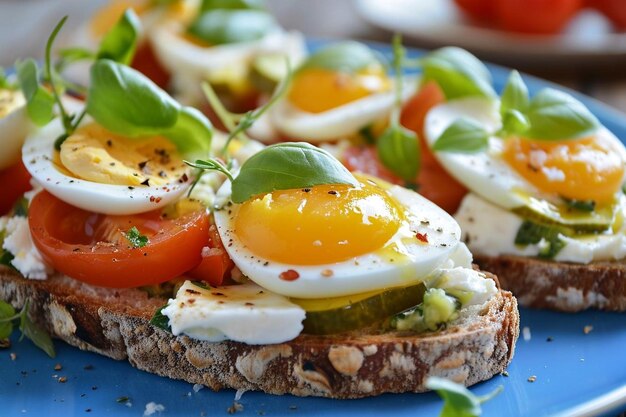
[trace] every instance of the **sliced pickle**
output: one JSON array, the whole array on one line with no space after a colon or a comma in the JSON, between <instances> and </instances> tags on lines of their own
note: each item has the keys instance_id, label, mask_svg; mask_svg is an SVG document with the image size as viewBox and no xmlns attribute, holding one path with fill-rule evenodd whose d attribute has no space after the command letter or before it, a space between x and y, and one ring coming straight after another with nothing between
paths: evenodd
<instances>
[{"instance_id":1,"label":"sliced pickle","mask_svg":"<svg viewBox=\"0 0 626 417\"><path fill-rule=\"evenodd\" d=\"M287 65L285 55L281 54L267 54L256 57L252 63L250 74L250 80L259 90L270 93L273 92L280 81L287 76Z\"/></svg>"},{"instance_id":2,"label":"sliced pickle","mask_svg":"<svg viewBox=\"0 0 626 417\"><path fill-rule=\"evenodd\" d=\"M306 310L306 318L303 323L304 327L304 333L322 335L340 333L370 326L421 303L426 289L425 284L421 283L416 285L366 293L350 296L320 299L290 299L294 303L299 305Z\"/></svg>"},{"instance_id":3,"label":"sliced pickle","mask_svg":"<svg viewBox=\"0 0 626 417\"><path fill-rule=\"evenodd\" d=\"M579 233L596 233L605 231L611 228L615 220L616 213L619 207L618 200L611 203L595 207L595 210L591 211L575 210L564 201L562 204L556 204L519 193L518 195L526 202L524 206L513 209L514 212L525 219L538 223L557 225L568 227Z\"/></svg>"}]
</instances>

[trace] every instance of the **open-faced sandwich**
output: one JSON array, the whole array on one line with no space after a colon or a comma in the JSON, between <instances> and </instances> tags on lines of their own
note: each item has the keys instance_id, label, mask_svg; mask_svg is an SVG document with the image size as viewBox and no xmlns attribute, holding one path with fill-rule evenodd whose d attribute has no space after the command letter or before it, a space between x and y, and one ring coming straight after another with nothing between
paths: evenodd
<instances>
[{"instance_id":1,"label":"open-faced sandwich","mask_svg":"<svg viewBox=\"0 0 626 417\"><path fill-rule=\"evenodd\" d=\"M61 51L68 58L85 56L76 53L76 47L95 49L118 19L131 8L136 21L141 23L138 33L137 51L130 65L147 76L161 87L172 93L177 100L187 105L206 107L200 84L208 81L218 93L222 102L231 110L244 111L257 107L260 100L270 94L286 73L285 61L289 60L294 67L307 55L303 36L299 33L284 30L266 8L263 0L174 0L162 1L140 0L113 0L95 14L90 21L82 25L69 39L73 47ZM80 62L69 64L66 72L69 77L86 85L88 78L88 64Z\"/></svg>"},{"instance_id":2,"label":"open-faced sandwich","mask_svg":"<svg viewBox=\"0 0 626 417\"><path fill-rule=\"evenodd\" d=\"M63 103L59 78L53 74L48 53L42 86L34 60L18 64L19 80L40 126L30 131L22 148L22 160L38 186L28 202L1 219L3 258L9 265L0 269L0 297L18 308L28 304L30 317L56 337L78 347L118 359L128 359L135 368L219 389L229 388L353 399L390 392L424 392L428 376L443 376L468 386L502 372L511 360L520 327L515 297L499 288L495 276L472 268L472 256L461 239L460 226L449 214L415 192L365 174L351 174L332 154L306 143L285 142L263 148L240 133L267 108L247 114L228 137L219 139L206 118L194 109L180 105L145 76L110 57L121 56L133 43L119 41L114 51L102 43L91 64L89 89L83 107L71 109ZM398 120L392 118L389 134L397 135ZM54 30L49 48L62 25Z\"/></svg>"},{"instance_id":3,"label":"open-faced sandwich","mask_svg":"<svg viewBox=\"0 0 626 417\"><path fill-rule=\"evenodd\" d=\"M584 105L569 94L548 87L530 96L525 83L517 72L512 72L500 98L494 93L488 71L466 52L454 49L444 49L426 56L426 68L433 63L447 62L449 68L465 68L464 72L456 70L456 83L450 83L450 74L425 71L425 77L435 78L446 94L447 100L428 112L424 126L425 137L436 157L448 173L470 190L454 216L464 231L464 240L476 256L476 261L481 267L497 274L504 288L511 290L523 305L567 311L577 311L589 308L624 311L626 307L626 283L624 279L626 251L624 178L626 158L626 150L620 140L604 127Z\"/></svg>"}]
</instances>

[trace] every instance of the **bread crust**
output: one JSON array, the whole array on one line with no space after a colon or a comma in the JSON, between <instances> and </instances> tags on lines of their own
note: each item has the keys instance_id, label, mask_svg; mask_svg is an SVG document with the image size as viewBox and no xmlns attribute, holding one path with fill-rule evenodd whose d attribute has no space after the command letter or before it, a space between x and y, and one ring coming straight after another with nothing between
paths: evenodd
<instances>
[{"instance_id":1,"label":"bread crust","mask_svg":"<svg viewBox=\"0 0 626 417\"><path fill-rule=\"evenodd\" d=\"M148 298L144 292L132 289L118 290L92 287L64 277L52 277L45 281L26 280L6 268L0 270L0 299L7 300L19 309L28 298L32 304L31 316L54 336L82 349L99 353L118 360L128 360L134 367L159 375L205 385L215 390L226 388L264 391L268 393L337 398L357 398L389 393L426 391L424 383L428 376L446 377L468 386L487 379L503 371L512 359L519 332L519 316L516 299L507 291L503 291L483 306L468 309L453 326L435 334L416 335L409 333L359 334L324 336L301 335L290 342L272 345L250 345L234 342L209 343L171 334L149 324L149 320L156 308L165 303L164 299Z\"/></svg>"},{"instance_id":2,"label":"bread crust","mask_svg":"<svg viewBox=\"0 0 626 417\"><path fill-rule=\"evenodd\" d=\"M611 311L626 311L626 263L622 261L606 262L595 262L588 264L569 263L510 255L503 255L495 257L480 255L474 255L474 261L481 269L490 271L497 275L502 287L512 292L522 306L568 312L576 312L588 309L597 309Z\"/></svg>"}]
</instances>

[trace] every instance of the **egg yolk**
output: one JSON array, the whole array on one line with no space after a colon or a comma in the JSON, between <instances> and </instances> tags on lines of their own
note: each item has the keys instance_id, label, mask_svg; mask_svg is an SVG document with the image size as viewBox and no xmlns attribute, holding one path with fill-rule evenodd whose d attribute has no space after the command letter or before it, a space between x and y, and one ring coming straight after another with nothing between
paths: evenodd
<instances>
[{"instance_id":1,"label":"egg yolk","mask_svg":"<svg viewBox=\"0 0 626 417\"><path fill-rule=\"evenodd\" d=\"M295 106L304 111L312 113L320 113L326 111L379 92L388 91L390 87L390 80L382 68L375 67L355 73L349 73L317 68L303 70L294 77L288 97L289 101Z\"/></svg>"},{"instance_id":2,"label":"egg yolk","mask_svg":"<svg viewBox=\"0 0 626 417\"><path fill-rule=\"evenodd\" d=\"M558 142L531 141L519 138L512 138L506 141L503 156L504 160L511 166L523 177L542 191L557 194L562 197L575 200L593 200L599 204L611 202L622 184L624 177L624 162L619 154L615 151L611 142L602 136L596 136L581 139Z\"/></svg>"},{"instance_id":3,"label":"egg yolk","mask_svg":"<svg viewBox=\"0 0 626 417\"><path fill-rule=\"evenodd\" d=\"M384 189L365 181L359 188L346 185L322 185L304 189L277 191L256 198L246 202L241 205L235 219L235 233L241 241L252 253L268 260L299 265L318 265L342 261L381 249L398 230L404 217L402 210L396 201Z\"/></svg>"},{"instance_id":4,"label":"egg yolk","mask_svg":"<svg viewBox=\"0 0 626 417\"><path fill-rule=\"evenodd\" d=\"M168 184L178 180L186 174L187 169L173 144L165 138L157 137L146 139L131 139L111 133L96 123L92 123L79 128L63 142L59 155L60 166L72 176L94 182L109 184L136 186L143 185L156 186Z\"/></svg>"}]
</instances>

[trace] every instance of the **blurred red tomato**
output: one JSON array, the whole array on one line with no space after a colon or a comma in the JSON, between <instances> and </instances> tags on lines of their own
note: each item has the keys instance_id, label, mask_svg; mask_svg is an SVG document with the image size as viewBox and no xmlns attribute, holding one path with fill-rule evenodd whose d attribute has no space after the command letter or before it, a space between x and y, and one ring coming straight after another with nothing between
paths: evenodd
<instances>
[{"instance_id":1,"label":"blurred red tomato","mask_svg":"<svg viewBox=\"0 0 626 417\"><path fill-rule=\"evenodd\" d=\"M456 4L465 12L475 19L480 20L487 21L493 19L495 12L495 8L494 10L496 0L455 0Z\"/></svg>"},{"instance_id":2,"label":"blurred red tomato","mask_svg":"<svg viewBox=\"0 0 626 417\"><path fill-rule=\"evenodd\" d=\"M6 214L13 206L18 199L27 191L31 189L30 180L31 177L20 159L19 161L10 167L0 171L0 185L2 189L0 193L0 216Z\"/></svg>"},{"instance_id":3,"label":"blurred red tomato","mask_svg":"<svg viewBox=\"0 0 626 417\"><path fill-rule=\"evenodd\" d=\"M571 18L582 6L582 0L497 0L495 10L497 19L503 29L518 32L533 34L552 34L560 31ZM622 2L625 0L616 0Z\"/></svg>"},{"instance_id":4,"label":"blurred red tomato","mask_svg":"<svg viewBox=\"0 0 626 417\"><path fill-rule=\"evenodd\" d=\"M618 28L622 29L626 29L626 0L588 0L588 4L593 7L594 7L600 11L615 24Z\"/></svg>"},{"instance_id":5,"label":"blurred red tomato","mask_svg":"<svg viewBox=\"0 0 626 417\"><path fill-rule=\"evenodd\" d=\"M163 89L167 89L170 81L171 75L160 63L157 58L153 48L149 42L144 42L138 46L133 60L131 64L132 67L142 73L149 78L156 84Z\"/></svg>"}]
</instances>

